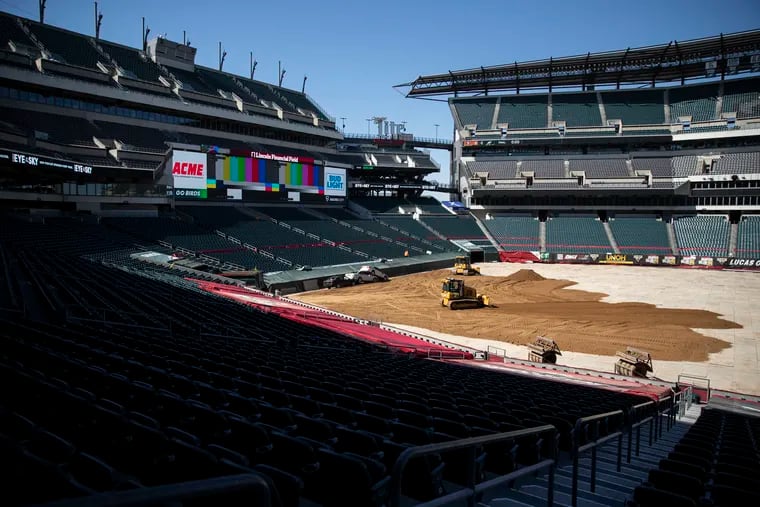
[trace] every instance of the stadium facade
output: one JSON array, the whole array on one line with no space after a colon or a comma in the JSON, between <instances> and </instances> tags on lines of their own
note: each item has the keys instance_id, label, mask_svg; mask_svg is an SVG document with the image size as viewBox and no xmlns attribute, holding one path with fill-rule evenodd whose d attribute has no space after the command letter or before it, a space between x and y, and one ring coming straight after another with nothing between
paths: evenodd
<instances>
[{"instance_id":1,"label":"stadium facade","mask_svg":"<svg viewBox=\"0 0 760 507\"><path fill-rule=\"evenodd\" d=\"M688 41L676 41L656 46L511 64L422 76L407 84L409 97L433 98L447 95L455 126L454 162L450 182L462 191L462 201L481 218L496 221L491 228L503 248L514 251L526 247L552 253L655 253L752 257L757 254L757 214L760 203L760 94L760 32L753 31Z\"/></svg>"},{"instance_id":2,"label":"stadium facade","mask_svg":"<svg viewBox=\"0 0 760 507\"><path fill-rule=\"evenodd\" d=\"M758 463L758 420L711 406L689 435L677 418L695 418L692 385L511 361L481 351L324 310L243 286L277 274L287 290L318 289L322 278L375 262L390 276L447 265L462 250L479 255L534 252L544 260L580 259L627 264L642 259L711 259L710 267L723 267L732 258L754 268L760 240L758 78L742 76L758 70L758 32L620 52L420 78L409 95L448 93L456 130L451 185L442 187L426 182L439 168L421 147L442 148L446 143L401 135L345 136L318 104L304 93L195 64L195 48L159 38L139 50L0 12L0 383L0 466L4 500L12 505L120 505L401 506L421 503L515 505L617 505L631 497L637 506L752 503ZM425 190L445 190L457 198L443 203L419 196ZM732 405L756 403L731 393L721 394ZM650 82L647 90L626 87Z\"/></svg>"},{"instance_id":3,"label":"stadium facade","mask_svg":"<svg viewBox=\"0 0 760 507\"><path fill-rule=\"evenodd\" d=\"M222 200L289 202L298 201L344 203L349 183L337 177L344 172L361 175L373 170L404 169L395 183L404 183L408 192L420 194L424 176L437 169L428 154L409 148L407 143L385 143L381 148L369 140L364 146L374 153L338 149L343 137L332 118L307 94L240 76L195 64L195 47L161 38L146 42L144 49L128 47L3 13L0 99L3 105L2 146L7 151L2 159L7 182L25 185L27 180L60 185L49 190L58 195L98 197L166 197L166 187L174 187L172 168L167 166L173 150L209 153L203 174L208 182L203 188L196 184L191 192L171 193L170 197ZM326 168L334 168L331 181ZM338 183L343 183L342 191L336 192Z\"/></svg>"}]
</instances>

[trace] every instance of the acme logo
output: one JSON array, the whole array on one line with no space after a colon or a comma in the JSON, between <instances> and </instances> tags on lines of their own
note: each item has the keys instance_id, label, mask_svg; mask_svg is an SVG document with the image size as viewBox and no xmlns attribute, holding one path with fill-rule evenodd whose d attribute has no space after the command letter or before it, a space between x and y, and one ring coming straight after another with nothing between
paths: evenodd
<instances>
[{"instance_id":1,"label":"acme logo","mask_svg":"<svg viewBox=\"0 0 760 507\"><path fill-rule=\"evenodd\" d=\"M191 176L198 177L204 177L204 164L200 163L174 162L172 172L173 175Z\"/></svg>"}]
</instances>

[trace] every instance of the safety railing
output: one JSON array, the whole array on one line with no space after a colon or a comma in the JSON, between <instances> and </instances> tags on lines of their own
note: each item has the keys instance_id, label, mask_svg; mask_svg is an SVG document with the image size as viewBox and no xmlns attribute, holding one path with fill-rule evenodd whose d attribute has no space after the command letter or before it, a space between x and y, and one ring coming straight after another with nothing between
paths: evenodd
<instances>
[{"instance_id":1,"label":"safety railing","mask_svg":"<svg viewBox=\"0 0 760 507\"><path fill-rule=\"evenodd\" d=\"M628 437L626 463L630 463L632 458L632 447L634 431L635 429L635 456L638 457L640 453L641 427L648 423L649 427L648 437L650 446L652 445L655 428L655 415L657 408L654 401L649 401L630 407L627 414L627 429Z\"/></svg>"},{"instance_id":2,"label":"safety railing","mask_svg":"<svg viewBox=\"0 0 760 507\"><path fill-rule=\"evenodd\" d=\"M674 394L674 417L680 418L684 416L686 412L691 406L693 398L693 388L689 385Z\"/></svg>"},{"instance_id":3,"label":"safety railing","mask_svg":"<svg viewBox=\"0 0 760 507\"><path fill-rule=\"evenodd\" d=\"M191 500L206 500L210 504L223 505L225 502L213 502L213 498L218 495L229 500L229 495L246 495L250 500L247 504L259 507L272 507L272 495L267 481L259 474L249 473L161 486L149 487L111 493L100 493L89 496L69 499L44 504L45 507L100 507L106 505L110 507L146 507L167 504L180 504L184 501Z\"/></svg>"},{"instance_id":4,"label":"safety railing","mask_svg":"<svg viewBox=\"0 0 760 507\"><path fill-rule=\"evenodd\" d=\"M711 383L708 377L699 376L687 374L678 374L677 386L691 386L693 394L697 394L703 403L709 402L711 391Z\"/></svg>"},{"instance_id":5,"label":"safety railing","mask_svg":"<svg viewBox=\"0 0 760 507\"><path fill-rule=\"evenodd\" d=\"M488 355L491 356L501 357L505 358L507 357L507 353L505 349L503 348L497 347L490 345L488 345L487 350Z\"/></svg>"},{"instance_id":6,"label":"safety railing","mask_svg":"<svg viewBox=\"0 0 760 507\"><path fill-rule=\"evenodd\" d=\"M536 472L545 468L549 468L547 496L547 505L553 505L553 490L557 456L557 429L551 425L516 430L509 432L475 437L408 448L400 454L392 470L388 507L400 507L402 502L402 490L401 486L404 469L411 459L436 454L465 449L468 453L468 465L467 484L462 488L427 502L415 504L419 507L436 507L464 501L468 507L475 507L478 496L489 489L511 481L522 476ZM514 441L521 438L540 434L549 434L552 445L549 457L531 465L525 466L503 475L476 483L477 451L481 446L508 441Z\"/></svg>"},{"instance_id":7,"label":"safety railing","mask_svg":"<svg viewBox=\"0 0 760 507\"><path fill-rule=\"evenodd\" d=\"M578 489L579 461L580 454L591 449L591 464L590 491L595 493L596 483L597 447L611 439L618 439L617 452L616 471L621 472L623 433L621 429L624 423L624 414L622 410L617 410L609 412L581 418L576 421L573 436L574 440L571 452L573 465L572 476L572 506L577 507ZM610 431L610 424L617 424L617 429ZM582 438L586 443L581 444ZM606 431L601 431L603 426Z\"/></svg>"},{"instance_id":8,"label":"safety railing","mask_svg":"<svg viewBox=\"0 0 760 507\"><path fill-rule=\"evenodd\" d=\"M661 398L658 401L658 414L655 426L655 435L654 437L655 441L661 437L663 433L663 418L665 421L666 429L669 431L675 423L673 396L669 395Z\"/></svg>"}]
</instances>

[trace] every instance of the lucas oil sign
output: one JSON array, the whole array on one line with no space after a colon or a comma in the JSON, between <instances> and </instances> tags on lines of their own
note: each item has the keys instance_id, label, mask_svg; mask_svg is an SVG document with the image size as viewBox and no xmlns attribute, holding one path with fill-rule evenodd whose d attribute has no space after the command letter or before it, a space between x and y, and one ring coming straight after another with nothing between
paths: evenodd
<instances>
[{"instance_id":1,"label":"lucas oil sign","mask_svg":"<svg viewBox=\"0 0 760 507\"><path fill-rule=\"evenodd\" d=\"M174 150L172 155L171 166L171 170L173 178L173 186L176 188L191 189L206 189L207 166L207 155L202 153Z\"/></svg>"},{"instance_id":2,"label":"lucas oil sign","mask_svg":"<svg viewBox=\"0 0 760 507\"><path fill-rule=\"evenodd\" d=\"M324 194L327 196L346 196L346 173L345 169L330 167L324 167Z\"/></svg>"}]
</instances>

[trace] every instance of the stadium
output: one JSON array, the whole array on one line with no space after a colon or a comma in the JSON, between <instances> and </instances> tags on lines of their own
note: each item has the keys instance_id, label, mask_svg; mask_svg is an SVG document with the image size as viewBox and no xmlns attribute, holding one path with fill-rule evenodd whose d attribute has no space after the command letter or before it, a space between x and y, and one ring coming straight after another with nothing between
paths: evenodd
<instances>
[{"instance_id":1,"label":"stadium","mask_svg":"<svg viewBox=\"0 0 760 507\"><path fill-rule=\"evenodd\" d=\"M0 462L4 505L90 506L242 505L267 507L461 505L484 507L556 505L634 507L760 504L760 373L754 303L760 288L760 167L760 29L626 49L422 75L397 87L409 99L437 100L452 113L453 139L418 137L384 116L367 119L368 134L350 134L307 93L266 81L223 71L222 49L218 69L196 63L196 47L143 31L143 47L133 47L0 11L0 380ZM450 153L449 183L435 182L442 169L429 150Z\"/></svg>"}]
</instances>

